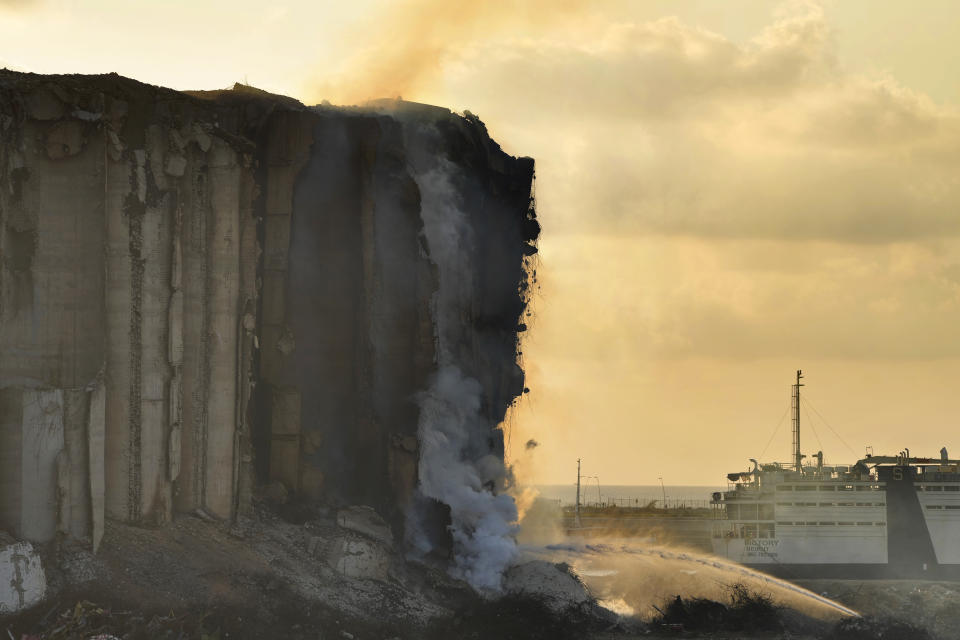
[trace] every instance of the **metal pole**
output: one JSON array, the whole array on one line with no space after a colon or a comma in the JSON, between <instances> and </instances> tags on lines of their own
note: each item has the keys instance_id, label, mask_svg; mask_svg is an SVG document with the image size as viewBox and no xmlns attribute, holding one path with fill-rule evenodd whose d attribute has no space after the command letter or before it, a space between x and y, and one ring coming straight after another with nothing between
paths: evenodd
<instances>
[{"instance_id":1,"label":"metal pole","mask_svg":"<svg viewBox=\"0 0 960 640\"><path fill-rule=\"evenodd\" d=\"M662 477L658 477L659 480L661 485L663 501L663 508L665 509L667 508L666 501L666 497L665 490Z\"/></svg>"},{"instance_id":2,"label":"metal pole","mask_svg":"<svg viewBox=\"0 0 960 640\"><path fill-rule=\"evenodd\" d=\"M575 523L578 528L581 527L580 510L580 497L581 475L581 459L578 458L577 463L578 464L577 481L576 501L575 510Z\"/></svg>"},{"instance_id":3,"label":"metal pole","mask_svg":"<svg viewBox=\"0 0 960 640\"><path fill-rule=\"evenodd\" d=\"M800 387L805 385L801 384L802 375L802 371L797 369L796 376L796 383L793 387L792 399L793 419L793 455L795 468L798 473L802 473L802 455L800 449Z\"/></svg>"}]
</instances>

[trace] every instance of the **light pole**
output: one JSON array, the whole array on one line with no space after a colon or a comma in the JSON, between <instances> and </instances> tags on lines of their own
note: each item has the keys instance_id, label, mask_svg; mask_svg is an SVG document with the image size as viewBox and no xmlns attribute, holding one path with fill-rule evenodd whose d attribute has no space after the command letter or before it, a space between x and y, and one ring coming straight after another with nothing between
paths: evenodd
<instances>
[{"instance_id":1,"label":"light pole","mask_svg":"<svg viewBox=\"0 0 960 640\"><path fill-rule=\"evenodd\" d=\"M579 457L577 461L578 466L576 492L575 519L576 528L581 528L580 507L580 499L581 473L581 460Z\"/></svg>"},{"instance_id":2,"label":"light pole","mask_svg":"<svg viewBox=\"0 0 960 640\"><path fill-rule=\"evenodd\" d=\"M665 509L667 508L666 501L666 497L665 490L662 477L658 477L659 480L661 485L663 500L663 508Z\"/></svg>"}]
</instances>

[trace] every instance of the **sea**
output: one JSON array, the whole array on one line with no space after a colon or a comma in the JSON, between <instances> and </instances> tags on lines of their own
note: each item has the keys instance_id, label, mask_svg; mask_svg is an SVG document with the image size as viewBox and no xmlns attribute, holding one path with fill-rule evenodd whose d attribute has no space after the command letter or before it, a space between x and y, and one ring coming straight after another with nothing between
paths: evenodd
<instances>
[{"instance_id":1,"label":"sea","mask_svg":"<svg viewBox=\"0 0 960 640\"><path fill-rule=\"evenodd\" d=\"M656 507L662 507L665 498L667 507L673 508L684 507L696 508L708 506L713 492L726 490L727 486L707 486L645 485L606 485L594 483L585 480L581 485L581 505L645 506L653 502ZM574 505L576 500L576 484L564 484L562 485L536 485L540 499L557 503L561 505Z\"/></svg>"}]
</instances>

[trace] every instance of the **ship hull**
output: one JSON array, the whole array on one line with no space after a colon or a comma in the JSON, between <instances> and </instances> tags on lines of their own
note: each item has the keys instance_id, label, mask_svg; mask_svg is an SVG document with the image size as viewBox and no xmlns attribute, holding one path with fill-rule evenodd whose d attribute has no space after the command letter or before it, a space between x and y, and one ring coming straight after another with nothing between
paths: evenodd
<instances>
[{"instance_id":1,"label":"ship hull","mask_svg":"<svg viewBox=\"0 0 960 640\"><path fill-rule=\"evenodd\" d=\"M870 479L783 476L762 478L761 483L746 485L716 501L722 506L721 519L715 521L711 545L715 555L764 572L789 578L960 580L960 474L953 465L938 465L925 469L905 464L878 468Z\"/></svg>"}]
</instances>

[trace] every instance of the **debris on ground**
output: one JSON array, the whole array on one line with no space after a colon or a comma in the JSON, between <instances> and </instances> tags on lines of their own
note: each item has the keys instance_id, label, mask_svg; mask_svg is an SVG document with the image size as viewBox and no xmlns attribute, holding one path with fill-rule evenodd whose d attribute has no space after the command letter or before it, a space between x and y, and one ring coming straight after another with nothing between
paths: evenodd
<instances>
[{"instance_id":1,"label":"debris on ground","mask_svg":"<svg viewBox=\"0 0 960 640\"><path fill-rule=\"evenodd\" d=\"M933 636L926 630L905 621L886 618L851 618L840 621L824 640L933 640Z\"/></svg>"},{"instance_id":2,"label":"debris on ground","mask_svg":"<svg viewBox=\"0 0 960 640\"><path fill-rule=\"evenodd\" d=\"M679 594L656 608L660 615L653 620L655 625L671 631L695 631L774 632L783 630L783 625L779 614L783 609L770 595L748 589L745 585L737 583L729 586L729 602L723 603L703 598L692 598L684 599Z\"/></svg>"},{"instance_id":3,"label":"debris on ground","mask_svg":"<svg viewBox=\"0 0 960 640\"><path fill-rule=\"evenodd\" d=\"M42 601L46 594L47 588L46 576L40 555L29 542L17 541L5 533L0 531L0 615L16 612L30 607Z\"/></svg>"}]
</instances>

